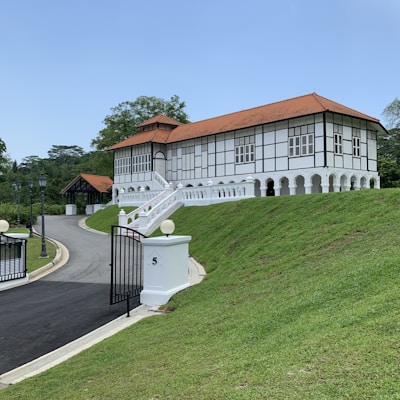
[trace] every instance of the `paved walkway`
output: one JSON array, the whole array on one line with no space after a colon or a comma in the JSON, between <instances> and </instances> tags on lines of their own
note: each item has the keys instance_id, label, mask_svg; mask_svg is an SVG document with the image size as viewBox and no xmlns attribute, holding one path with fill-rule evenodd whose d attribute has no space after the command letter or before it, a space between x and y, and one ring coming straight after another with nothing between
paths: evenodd
<instances>
[{"instance_id":1,"label":"paved walkway","mask_svg":"<svg viewBox=\"0 0 400 400\"><path fill-rule=\"evenodd\" d=\"M46 216L46 234L57 241L59 249L54 265L50 263L45 273L52 272L44 276L40 273L32 277L33 282L7 290L0 291L0 313L2 320L0 327L0 388L15 383L45 370L69 358L83 350L144 318L158 313L158 309L142 305L131 311L129 319L125 313L125 303L109 307L110 251L110 237L86 229L81 217L61 216ZM206 271L194 260L189 260L189 279L191 284L200 283Z\"/></svg>"}]
</instances>

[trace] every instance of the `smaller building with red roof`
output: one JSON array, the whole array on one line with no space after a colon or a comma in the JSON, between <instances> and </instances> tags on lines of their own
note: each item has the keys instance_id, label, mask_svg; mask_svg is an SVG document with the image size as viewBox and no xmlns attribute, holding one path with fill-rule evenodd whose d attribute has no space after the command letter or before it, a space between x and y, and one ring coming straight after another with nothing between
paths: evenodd
<instances>
[{"instance_id":1,"label":"smaller building with red roof","mask_svg":"<svg viewBox=\"0 0 400 400\"><path fill-rule=\"evenodd\" d=\"M109 200L113 184L113 180L107 176L103 176L81 173L74 178L67 186L62 189L60 193L67 202L66 215L76 215L76 208L75 204L77 195L85 197L86 209L86 214L90 215L91 214L101 207L105 200Z\"/></svg>"}]
</instances>

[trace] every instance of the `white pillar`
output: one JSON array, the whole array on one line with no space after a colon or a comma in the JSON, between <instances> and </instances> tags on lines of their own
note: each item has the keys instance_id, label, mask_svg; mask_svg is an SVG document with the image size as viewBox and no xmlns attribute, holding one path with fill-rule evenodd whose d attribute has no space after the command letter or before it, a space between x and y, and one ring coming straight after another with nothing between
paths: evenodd
<instances>
[{"instance_id":1,"label":"white pillar","mask_svg":"<svg viewBox=\"0 0 400 400\"><path fill-rule=\"evenodd\" d=\"M74 204L66 204L66 209L65 214L70 216L71 215L77 215L77 206Z\"/></svg>"},{"instance_id":2,"label":"white pillar","mask_svg":"<svg viewBox=\"0 0 400 400\"><path fill-rule=\"evenodd\" d=\"M322 189L322 193L329 193L329 183L327 184L323 183L325 184L321 184Z\"/></svg>"},{"instance_id":3,"label":"white pillar","mask_svg":"<svg viewBox=\"0 0 400 400\"><path fill-rule=\"evenodd\" d=\"M146 238L141 240L143 245L144 257L144 274L143 289L140 295L140 303L150 306L161 305L166 304L173 295L189 286L189 256L188 245L192 236L164 236L160 237Z\"/></svg>"},{"instance_id":4,"label":"white pillar","mask_svg":"<svg viewBox=\"0 0 400 400\"><path fill-rule=\"evenodd\" d=\"M86 205L86 207L85 214L88 215L92 215L94 212L94 208L92 204L90 204Z\"/></svg>"}]
</instances>

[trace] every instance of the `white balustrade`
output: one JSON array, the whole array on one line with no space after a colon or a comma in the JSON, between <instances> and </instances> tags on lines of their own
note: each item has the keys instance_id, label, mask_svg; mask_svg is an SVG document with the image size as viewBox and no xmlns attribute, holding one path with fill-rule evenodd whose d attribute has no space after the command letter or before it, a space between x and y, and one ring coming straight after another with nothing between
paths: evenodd
<instances>
[{"instance_id":1,"label":"white balustrade","mask_svg":"<svg viewBox=\"0 0 400 400\"><path fill-rule=\"evenodd\" d=\"M167 218L182 205L206 205L249 198L254 196L254 178L248 177L245 182L216 185L212 185L212 182L207 186L183 188L179 183L177 186L177 191L173 191L171 186L166 184L166 188L163 192L157 191L151 191L127 193L123 193L121 196L122 203L126 205L136 205L132 203L129 203L129 199L135 197L136 201L142 200L142 205L127 215L123 209L119 215L119 225L129 227L147 235L156 229L163 219ZM132 194L136 196L129 197ZM147 202L143 203L147 198Z\"/></svg>"}]
</instances>

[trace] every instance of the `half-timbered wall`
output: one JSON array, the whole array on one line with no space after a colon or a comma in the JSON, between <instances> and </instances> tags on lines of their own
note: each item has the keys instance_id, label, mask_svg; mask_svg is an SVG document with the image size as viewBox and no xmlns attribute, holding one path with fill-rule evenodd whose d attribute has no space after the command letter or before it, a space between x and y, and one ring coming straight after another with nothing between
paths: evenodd
<instances>
[{"instance_id":1,"label":"half-timbered wall","mask_svg":"<svg viewBox=\"0 0 400 400\"><path fill-rule=\"evenodd\" d=\"M376 145L377 135L376 129L372 129L368 122L354 118L335 114L327 114L326 121L326 142L327 166L329 167L371 171L377 171L377 149Z\"/></svg>"},{"instance_id":2,"label":"half-timbered wall","mask_svg":"<svg viewBox=\"0 0 400 400\"><path fill-rule=\"evenodd\" d=\"M154 169L154 159L158 158L161 152L165 157L165 180L185 186L207 185L210 181L214 184L244 181L249 175L261 182L261 189L265 188L266 182L270 179L282 179L283 184L281 193L289 192L289 184L304 187L309 185L309 180L315 180L312 174L321 174L321 168L328 168L336 170L372 171L377 172L376 128L370 122L328 112L242 129L164 145L155 143L139 145L115 151L115 182L128 187L130 182L132 191L142 187L154 189L151 174ZM284 184L286 178L292 179L289 183ZM304 176L308 177L304 183Z\"/></svg>"}]
</instances>

